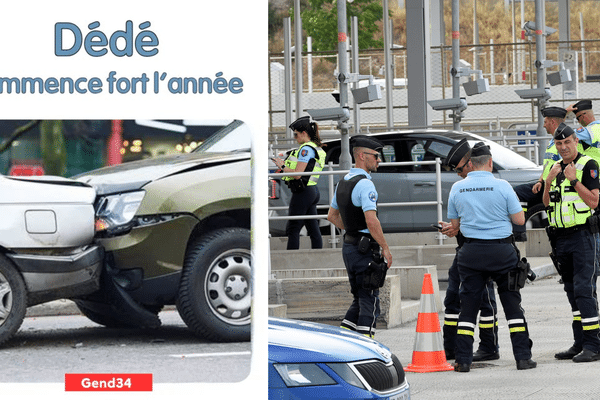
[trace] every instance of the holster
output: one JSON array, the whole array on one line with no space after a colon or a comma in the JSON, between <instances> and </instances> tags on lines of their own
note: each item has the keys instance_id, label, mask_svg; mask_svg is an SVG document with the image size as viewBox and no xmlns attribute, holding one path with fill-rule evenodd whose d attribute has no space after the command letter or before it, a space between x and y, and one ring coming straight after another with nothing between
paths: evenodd
<instances>
[{"instance_id":1,"label":"holster","mask_svg":"<svg viewBox=\"0 0 600 400\"><path fill-rule=\"evenodd\" d=\"M285 182L288 187L292 193L298 193L302 192L305 188L306 186L305 182L301 179L292 179L290 180L286 180Z\"/></svg>"},{"instance_id":2,"label":"holster","mask_svg":"<svg viewBox=\"0 0 600 400\"><path fill-rule=\"evenodd\" d=\"M553 251L551 251L550 253L549 251L549 256L551 259L556 270L557 270L558 274L562 276L561 269L560 265Z\"/></svg>"},{"instance_id":3,"label":"holster","mask_svg":"<svg viewBox=\"0 0 600 400\"><path fill-rule=\"evenodd\" d=\"M600 216L596 215L591 215L593 216L588 217L586 221L586 224L588 228L592 234L600 233L600 225L599 220Z\"/></svg>"},{"instance_id":4,"label":"holster","mask_svg":"<svg viewBox=\"0 0 600 400\"><path fill-rule=\"evenodd\" d=\"M375 290L381 288L384 284L388 268L387 264L381 255L373 253L373 261L370 262L368 268L365 272L363 276L363 288L369 290Z\"/></svg>"},{"instance_id":5,"label":"holster","mask_svg":"<svg viewBox=\"0 0 600 400\"><path fill-rule=\"evenodd\" d=\"M520 256L520 252L516 246L515 247L517 253L518 261L517 265L515 269L509 271L508 276L508 291L518 291L524 287L527 279L531 281L535 280L536 275L531 269L530 265L525 257L521 258Z\"/></svg>"}]
</instances>

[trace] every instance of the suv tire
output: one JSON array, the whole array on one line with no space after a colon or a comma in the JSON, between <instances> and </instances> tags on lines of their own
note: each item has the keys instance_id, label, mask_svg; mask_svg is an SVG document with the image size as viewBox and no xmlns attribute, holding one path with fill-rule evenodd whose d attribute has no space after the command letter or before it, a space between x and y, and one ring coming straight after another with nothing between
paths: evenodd
<instances>
[{"instance_id":1,"label":"suv tire","mask_svg":"<svg viewBox=\"0 0 600 400\"><path fill-rule=\"evenodd\" d=\"M251 267L250 234L249 230L240 228L227 228L210 232L194 240L188 248L184 264L177 303L177 308L182 319L195 334L214 341L227 342L250 340L251 298Z\"/></svg>"},{"instance_id":2,"label":"suv tire","mask_svg":"<svg viewBox=\"0 0 600 400\"><path fill-rule=\"evenodd\" d=\"M545 215L546 208L543 203L539 203L529 207L525 215L525 224L530 226L527 228L544 228L548 225L548 221L546 213Z\"/></svg>"},{"instance_id":3,"label":"suv tire","mask_svg":"<svg viewBox=\"0 0 600 400\"><path fill-rule=\"evenodd\" d=\"M10 261L0 254L0 345L12 337L22 324L25 316L27 305L27 294L25 285L23 279L20 274Z\"/></svg>"}]
</instances>

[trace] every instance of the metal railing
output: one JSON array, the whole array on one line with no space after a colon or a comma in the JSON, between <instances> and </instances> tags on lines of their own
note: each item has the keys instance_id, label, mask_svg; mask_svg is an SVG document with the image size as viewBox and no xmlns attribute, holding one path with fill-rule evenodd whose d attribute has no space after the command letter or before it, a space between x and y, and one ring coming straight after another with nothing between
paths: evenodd
<instances>
[{"instance_id":1,"label":"metal railing","mask_svg":"<svg viewBox=\"0 0 600 400\"><path fill-rule=\"evenodd\" d=\"M402 207L425 206L437 206L437 218L440 222L443 218L442 207L443 203L441 185L441 158L436 158L435 160L429 161L401 162L383 162L378 165L382 167L387 166L435 165L436 172L436 200L419 202L403 202L377 203L378 207ZM339 167L339 164L330 163L327 164L327 168L317 174L321 176L328 176L328 184L329 200L333 199L334 193L334 175L346 175L350 170L334 170L334 167ZM287 220L324 219L328 218L326 214L320 214L316 215L292 216L269 216L269 220ZM289 173L268 173L269 179L274 178L281 178L285 176L306 176L315 175L314 172L293 172ZM337 238L336 226L330 223L331 243L332 248L336 248ZM288 206L269 206L268 211L281 211L288 210ZM439 244L443 244L444 235L438 234L437 238ZM316 209L329 209L329 205L319 205Z\"/></svg>"}]
</instances>

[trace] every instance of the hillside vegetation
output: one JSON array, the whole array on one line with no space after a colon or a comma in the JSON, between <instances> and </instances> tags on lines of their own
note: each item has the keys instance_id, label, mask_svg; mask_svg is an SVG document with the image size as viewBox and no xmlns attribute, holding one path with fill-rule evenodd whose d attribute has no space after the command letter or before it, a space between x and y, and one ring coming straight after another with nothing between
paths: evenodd
<instances>
[{"instance_id":1,"label":"hillside vegetation","mask_svg":"<svg viewBox=\"0 0 600 400\"><path fill-rule=\"evenodd\" d=\"M496 44L513 42L512 25L512 6L505 10L504 0L477 0L477 21L479 25L479 40L480 44L489 43L491 38ZM570 7L571 40L580 40L580 12L583 16L584 34L586 40L600 39L600 0L571 0ZM269 46L269 52L281 52L283 48L283 30L281 26L281 20L292 12L293 2L290 0L289 10L282 10L270 5L269 20L270 29ZM473 24L474 4L473 0L460 0L460 36L461 44L473 44ZM405 23L406 15L405 8L397 7L397 3L392 1L390 7L394 42L406 47L406 36ZM546 1L546 26L558 29L558 3ZM451 45L452 13L450 1L445 1L444 15L446 38L446 45ZM535 3L531 1L525 1L525 21L535 21ZM515 10L516 37L520 38L521 12L520 2L516 2ZM546 38L549 41L558 41L558 32ZM382 24L379 20L379 27L378 38L382 38Z\"/></svg>"}]
</instances>

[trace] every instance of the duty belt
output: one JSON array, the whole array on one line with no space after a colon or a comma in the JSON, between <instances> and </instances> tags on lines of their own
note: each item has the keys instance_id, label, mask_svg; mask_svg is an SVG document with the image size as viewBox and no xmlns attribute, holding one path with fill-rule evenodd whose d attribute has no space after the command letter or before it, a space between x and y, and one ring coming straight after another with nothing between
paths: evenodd
<instances>
[{"instance_id":1,"label":"duty belt","mask_svg":"<svg viewBox=\"0 0 600 400\"><path fill-rule=\"evenodd\" d=\"M359 232L354 234L351 234L347 232L344 235L344 243L355 245L357 244L361 237L365 236L369 238L371 241L375 241L374 240L370 234L366 233Z\"/></svg>"},{"instance_id":2,"label":"duty belt","mask_svg":"<svg viewBox=\"0 0 600 400\"><path fill-rule=\"evenodd\" d=\"M587 226L588 225L583 224L567 228L559 228L551 226L548 227L548 229L549 233L555 235L560 236L564 236L572 234L578 231L585 230L589 230Z\"/></svg>"},{"instance_id":3,"label":"duty belt","mask_svg":"<svg viewBox=\"0 0 600 400\"><path fill-rule=\"evenodd\" d=\"M474 242L477 243L514 243L514 239L513 235L510 236L505 238L493 239L487 239L469 238L465 237L465 242L468 243Z\"/></svg>"}]
</instances>

